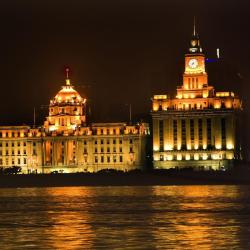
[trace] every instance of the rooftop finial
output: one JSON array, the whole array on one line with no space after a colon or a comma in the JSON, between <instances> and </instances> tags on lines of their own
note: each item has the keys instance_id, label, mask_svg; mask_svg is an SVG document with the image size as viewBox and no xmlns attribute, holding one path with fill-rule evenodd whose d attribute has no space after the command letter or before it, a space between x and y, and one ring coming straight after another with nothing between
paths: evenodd
<instances>
[{"instance_id":1,"label":"rooftop finial","mask_svg":"<svg viewBox=\"0 0 250 250\"><path fill-rule=\"evenodd\" d=\"M193 34L195 37L196 33L196 24L195 15L194 18L194 22L193 26L194 24Z\"/></svg>"},{"instance_id":2,"label":"rooftop finial","mask_svg":"<svg viewBox=\"0 0 250 250\"><path fill-rule=\"evenodd\" d=\"M69 76L69 72L70 70L68 66L65 70L66 74L66 85L71 85L70 82Z\"/></svg>"}]
</instances>

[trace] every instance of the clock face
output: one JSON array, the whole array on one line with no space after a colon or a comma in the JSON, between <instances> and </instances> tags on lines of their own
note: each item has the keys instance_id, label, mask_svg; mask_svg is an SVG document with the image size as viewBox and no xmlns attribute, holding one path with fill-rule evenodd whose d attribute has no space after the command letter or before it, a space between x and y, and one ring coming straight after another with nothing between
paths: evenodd
<instances>
[{"instance_id":1,"label":"clock face","mask_svg":"<svg viewBox=\"0 0 250 250\"><path fill-rule=\"evenodd\" d=\"M197 60L193 58L194 59L190 59L188 65L189 63L190 68L194 68L193 69L197 67L198 65L198 61Z\"/></svg>"}]
</instances>

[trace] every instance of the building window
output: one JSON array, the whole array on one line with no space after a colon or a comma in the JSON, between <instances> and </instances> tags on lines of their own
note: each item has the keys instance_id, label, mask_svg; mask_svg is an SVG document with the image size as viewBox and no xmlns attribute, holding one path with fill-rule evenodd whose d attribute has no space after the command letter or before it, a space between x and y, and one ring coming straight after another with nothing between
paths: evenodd
<instances>
[{"instance_id":1,"label":"building window","mask_svg":"<svg viewBox=\"0 0 250 250\"><path fill-rule=\"evenodd\" d=\"M120 162L123 162L123 156L120 156L119 158Z\"/></svg>"},{"instance_id":2,"label":"building window","mask_svg":"<svg viewBox=\"0 0 250 250\"><path fill-rule=\"evenodd\" d=\"M12 150L12 155L15 155L14 150Z\"/></svg>"},{"instance_id":3,"label":"building window","mask_svg":"<svg viewBox=\"0 0 250 250\"><path fill-rule=\"evenodd\" d=\"M122 147L120 147L119 150L120 153L122 153Z\"/></svg>"},{"instance_id":4,"label":"building window","mask_svg":"<svg viewBox=\"0 0 250 250\"><path fill-rule=\"evenodd\" d=\"M6 142L6 147L8 147L8 142Z\"/></svg>"},{"instance_id":5,"label":"building window","mask_svg":"<svg viewBox=\"0 0 250 250\"><path fill-rule=\"evenodd\" d=\"M97 144L97 140L96 141L95 139L94 144Z\"/></svg>"},{"instance_id":6,"label":"building window","mask_svg":"<svg viewBox=\"0 0 250 250\"><path fill-rule=\"evenodd\" d=\"M114 147L113 150L114 153L116 153L116 147Z\"/></svg>"},{"instance_id":7,"label":"building window","mask_svg":"<svg viewBox=\"0 0 250 250\"><path fill-rule=\"evenodd\" d=\"M26 142L25 143L24 141L23 146L26 146Z\"/></svg>"},{"instance_id":8,"label":"building window","mask_svg":"<svg viewBox=\"0 0 250 250\"><path fill-rule=\"evenodd\" d=\"M23 150L24 155L26 155L26 149Z\"/></svg>"},{"instance_id":9,"label":"building window","mask_svg":"<svg viewBox=\"0 0 250 250\"><path fill-rule=\"evenodd\" d=\"M98 163L98 156L95 156L95 163Z\"/></svg>"},{"instance_id":10,"label":"building window","mask_svg":"<svg viewBox=\"0 0 250 250\"><path fill-rule=\"evenodd\" d=\"M163 142L163 120L160 120L159 123L159 137L160 147L160 151L164 151Z\"/></svg>"},{"instance_id":11,"label":"building window","mask_svg":"<svg viewBox=\"0 0 250 250\"><path fill-rule=\"evenodd\" d=\"M7 149L6 151L6 155L9 155L9 153Z\"/></svg>"},{"instance_id":12,"label":"building window","mask_svg":"<svg viewBox=\"0 0 250 250\"><path fill-rule=\"evenodd\" d=\"M203 130L202 129L202 119L198 119L198 128L199 142L199 147L201 148L203 143L202 140L203 136L202 135Z\"/></svg>"},{"instance_id":13,"label":"building window","mask_svg":"<svg viewBox=\"0 0 250 250\"><path fill-rule=\"evenodd\" d=\"M17 146L20 147L20 142L19 143L18 141Z\"/></svg>"},{"instance_id":14,"label":"building window","mask_svg":"<svg viewBox=\"0 0 250 250\"><path fill-rule=\"evenodd\" d=\"M110 140L108 138L107 140L107 144L110 144Z\"/></svg>"},{"instance_id":15,"label":"building window","mask_svg":"<svg viewBox=\"0 0 250 250\"><path fill-rule=\"evenodd\" d=\"M33 142L33 147L37 146L36 145L36 142ZM73 143L74 145L74 140Z\"/></svg>"},{"instance_id":16,"label":"building window","mask_svg":"<svg viewBox=\"0 0 250 250\"><path fill-rule=\"evenodd\" d=\"M113 144L116 144L116 139L113 139Z\"/></svg>"},{"instance_id":17,"label":"building window","mask_svg":"<svg viewBox=\"0 0 250 250\"><path fill-rule=\"evenodd\" d=\"M84 154L87 154L87 148L84 148Z\"/></svg>"},{"instance_id":18,"label":"building window","mask_svg":"<svg viewBox=\"0 0 250 250\"><path fill-rule=\"evenodd\" d=\"M101 153L104 153L104 149L105 148L101 147Z\"/></svg>"},{"instance_id":19,"label":"building window","mask_svg":"<svg viewBox=\"0 0 250 250\"><path fill-rule=\"evenodd\" d=\"M104 142L102 138L101 140L101 144L105 143Z\"/></svg>"},{"instance_id":20,"label":"building window","mask_svg":"<svg viewBox=\"0 0 250 250\"><path fill-rule=\"evenodd\" d=\"M2 155L2 150L0 150L0 155Z\"/></svg>"},{"instance_id":21,"label":"building window","mask_svg":"<svg viewBox=\"0 0 250 250\"><path fill-rule=\"evenodd\" d=\"M101 156L101 163L104 163L104 156Z\"/></svg>"},{"instance_id":22,"label":"building window","mask_svg":"<svg viewBox=\"0 0 250 250\"><path fill-rule=\"evenodd\" d=\"M14 142L12 142L12 147L14 147Z\"/></svg>"},{"instance_id":23,"label":"building window","mask_svg":"<svg viewBox=\"0 0 250 250\"><path fill-rule=\"evenodd\" d=\"M25 157L23 162L24 162L25 165L27 163L27 159Z\"/></svg>"},{"instance_id":24,"label":"building window","mask_svg":"<svg viewBox=\"0 0 250 250\"><path fill-rule=\"evenodd\" d=\"M110 163L110 156L107 156L107 162Z\"/></svg>"},{"instance_id":25,"label":"building window","mask_svg":"<svg viewBox=\"0 0 250 250\"><path fill-rule=\"evenodd\" d=\"M85 139L84 141L84 145L87 145L87 141Z\"/></svg>"},{"instance_id":26,"label":"building window","mask_svg":"<svg viewBox=\"0 0 250 250\"><path fill-rule=\"evenodd\" d=\"M191 143L193 146L194 142L194 121L192 118L190 121L190 135Z\"/></svg>"},{"instance_id":27,"label":"building window","mask_svg":"<svg viewBox=\"0 0 250 250\"><path fill-rule=\"evenodd\" d=\"M0 158L0 165L3 165L3 160L4 159Z\"/></svg>"},{"instance_id":28,"label":"building window","mask_svg":"<svg viewBox=\"0 0 250 250\"><path fill-rule=\"evenodd\" d=\"M175 150L177 147L177 120L174 120L173 123L173 132L174 146Z\"/></svg>"},{"instance_id":29,"label":"building window","mask_svg":"<svg viewBox=\"0 0 250 250\"><path fill-rule=\"evenodd\" d=\"M224 150L226 147L226 120L227 119L223 118L221 120L221 133L222 147Z\"/></svg>"},{"instance_id":30,"label":"building window","mask_svg":"<svg viewBox=\"0 0 250 250\"><path fill-rule=\"evenodd\" d=\"M181 142L181 147L182 149L186 149L186 122L185 120L181 120L181 133L182 137Z\"/></svg>"},{"instance_id":31,"label":"building window","mask_svg":"<svg viewBox=\"0 0 250 250\"><path fill-rule=\"evenodd\" d=\"M212 145L211 144L211 136L212 138L211 133L211 119L209 119L211 118L207 119L207 145L208 149L210 149Z\"/></svg>"},{"instance_id":32,"label":"building window","mask_svg":"<svg viewBox=\"0 0 250 250\"><path fill-rule=\"evenodd\" d=\"M12 160L12 164L14 167L15 163L15 160L13 158Z\"/></svg>"},{"instance_id":33,"label":"building window","mask_svg":"<svg viewBox=\"0 0 250 250\"><path fill-rule=\"evenodd\" d=\"M116 163L116 155L113 155L113 162Z\"/></svg>"},{"instance_id":34,"label":"building window","mask_svg":"<svg viewBox=\"0 0 250 250\"><path fill-rule=\"evenodd\" d=\"M95 153L99 152L98 151L96 147L94 150L95 150Z\"/></svg>"},{"instance_id":35,"label":"building window","mask_svg":"<svg viewBox=\"0 0 250 250\"><path fill-rule=\"evenodd\" d=\"M19 157L18 159L18 165L22 164L21 163L21 161Z\"/></svg>"},{"instance_id":36,"label":"building window","mask_svg":"<svg viewBox=\"0 0 250 250\"><path fill-rule=\"evenodd\" d=\"M119 142L119 144L122 144L122 139L120 139Z\"/></svg>"},{"instance_id":37,"label":"building window","mask_svg":"<svg viewBox=\"0 0 250 250\"><path fill-rule=\"evenodd\" d=\"M131 145L130 148L129 152L132 153L133 151L133 147Z\"/></svg>"},{"instance_id":38,"label":"building window","mask_svg":"<svg viewBox=\"0 0 250 250\"><path fill-rule=\"evenodd\" d=\"M107 153L110 153L110 147L107 147Z\"/></svg>"},{"instance_id":39,"label":"building window","mask_svg":"<svg viewBox=\"0 0 250 250\"><path fill-rule=\"evenodd\" d=\"M129 143L132 144L133 142L132 138L131 140L130 138Z\"/></svg>"},{"instance_id":40,"label":"building window","mask_svg":"<svg viewBox=\"0 0 250 250\"><path fill-rule=\"evenodd\" d=\"M84 162L87 163L87 156L84 156Z\"/></svg>"},{"instance_id":41,"label":"building window","mask_svg":"<svg viewBox=\"0 0 250 250\"><path fill-rule=\"evenodd\" d=\"M2 141L0 144L0 147L2 147Z\"/></svg>"}]
</instances>

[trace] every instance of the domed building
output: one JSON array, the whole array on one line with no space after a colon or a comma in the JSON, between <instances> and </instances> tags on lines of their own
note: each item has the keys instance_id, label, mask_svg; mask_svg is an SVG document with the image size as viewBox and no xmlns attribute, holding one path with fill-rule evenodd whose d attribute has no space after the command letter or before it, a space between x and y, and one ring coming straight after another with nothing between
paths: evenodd
<instances>
[{"instance_id":1,"label":"domed building","mask_svg":"<svg viewBox=\"0 0 250 250\"><path fill-rule=\"evenodd\" d=\"M78 127L86 125L86 99L81 97L81 95L75 90L73 84L72 86L69 78L67 73L66 83L62 87L62 88L50 102L49 109L49 115L46 120L44 124L44 129L45 127L46 132L59 131L57 132L72 131Z\"/></svg>"},{"instance_id":2,"label":"domed building","mask_svg":"<svg viewBox=\"0 0 250 250\"><path fill-rule=\"evenodd\" d=\"M13 166L20 166L22 169L22 173L46 173L57 172L62 173L85 172L96 172L105 169L113 169L125 171L142 168L146 159L146 144L149 133L149 129L148 124L142 123L134 125L128 125L124 122L118 123L93 123L87 126L86 123L86 98L81 96L75 89L70 81L67 70L66 82L61 89L49 103L48 115L43 126L32 128L29 126L10 126L0 127L0 168L7 168Z\"/></svg>"}]
</instances>

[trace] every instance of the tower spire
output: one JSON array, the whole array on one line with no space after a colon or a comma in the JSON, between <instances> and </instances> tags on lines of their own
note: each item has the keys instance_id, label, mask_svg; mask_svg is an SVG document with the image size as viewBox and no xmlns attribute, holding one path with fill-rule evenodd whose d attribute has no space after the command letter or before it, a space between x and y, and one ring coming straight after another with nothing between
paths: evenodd
<instances>
[{"instance_id":1,"label":"tower spire","mask_svg":"<svg viewBox=\"0 0 250 250\"><path fill-rule=\"evenodd\" d=\"M193 24L193 32L192 37L190 43L189 52L192 53L202 53L202 48L201 48L199 36L197 32L196 22L196 18L194 15Z\"/></svg>"},{"instance_id":2,"label":"tower spire","mask_svg":"<svg viewBox=\"0 0 250 250\"><path fill-rule=\"evenodd\" d=\"M65 70L66 76L66 85L71 85L69 77L69 72L70 70L68 66Z\"/></svg>"},{"instance_id":3,"label":"tower spire","mask_svg":"<svg viewBox=\"0 0 250 250\"><path fill-rule=\"evenodd\" d=\"M194 17L193 30L193 36L196 36L196 24L195 15Z\"/></svg>"}]
</instances>

